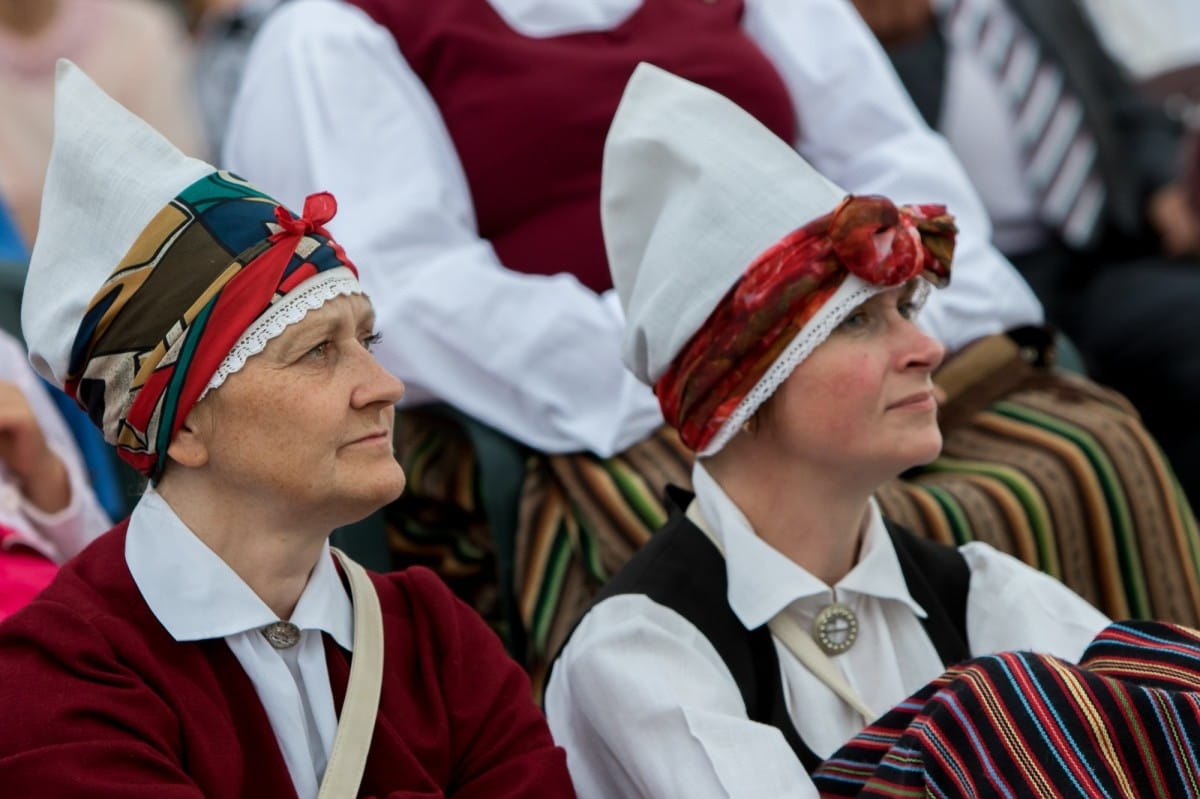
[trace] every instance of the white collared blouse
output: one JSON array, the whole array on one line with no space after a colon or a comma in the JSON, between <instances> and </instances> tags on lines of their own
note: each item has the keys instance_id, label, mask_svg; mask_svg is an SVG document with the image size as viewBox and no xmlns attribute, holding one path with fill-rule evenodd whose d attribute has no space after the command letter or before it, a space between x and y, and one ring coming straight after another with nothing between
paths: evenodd
<instances>
[{"instance_id":1,"label":"white collared blouse","mask_svg":"<svg viewBox=\"0 0 1200 799\"><path fill-rule=\"evenodd\" d=\"M130 517L124 555L134 581L153 614L177 642L223 638L253 684L273 730L299 799L315 799L331 751L338 722L330 685L322 633L328 633L344 650L353 651L353 607L326 544L289 621L300 629L300 642L290 649L275 650L259 631L280 619L224 561L191 532L159 494L148 488Z\"/></svg>"},{"instance_id":2,"label":"white collared blouse","mask_svg":"<svg viewBox=\"0 0 1200 799\"><path fill-rule=\"evenodd\" d=\"M679 614L641 595L620 595L601 602L584 617L553 669L546 693L546 710L554 737L568 751L568 763L580 799L696 797L816 797L815 787L778 729L749 721L739 690L710 641ZM835 587L829 587L757 537L743 515L699 462L693 473L697 502L727 552L728 604L745 626L753 629L783 611L808 630L816 613L835 598L851 606L859 618L859 637L849 651L831 659L868 706L880 714L945 670L921 623L924 611L909 594L892 544L874 502L858 563ZM1109 619L1056 580L983 543L960 547L971 572L967 611L968 644L974 654L1028 648L1076 661L1090 640ZM776 640L785 698L796 729L816 755L826 758L870 721L851 709Z\"/></svg>"}]
</instances>

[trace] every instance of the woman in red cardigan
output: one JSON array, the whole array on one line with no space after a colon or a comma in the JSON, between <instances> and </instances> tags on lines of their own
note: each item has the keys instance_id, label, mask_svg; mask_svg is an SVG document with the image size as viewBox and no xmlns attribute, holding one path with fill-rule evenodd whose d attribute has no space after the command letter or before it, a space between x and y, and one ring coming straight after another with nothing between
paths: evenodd
<instances>
[{"instance_id":1,"label":"woman in red cardigan","mask_svg":"<svg viewBox=\"0 0 1200 799\"><path fill-rule=\"evenodd\" d=\"M487 626L426 570L368 577L354 563L332 557L328 534L398 497L406 479L392 453L393 408L404 387L374 359L375 319L351 261L323 227L337 209L331 194L312 194L298 217L238 177L187 157L101 92L72 64L59 65L54 153L47 180L43 220L23 300L23 324L35 367L77 399L121 455L152 481L130 518L71 561L39 599L0 625L0 784L7 795L50 797L313 797L337 775L341 796L563 797L573 795L562 751L553 745L526 678ZM379 599L381 622L366 621L372 595ZM365 672L381 649L381 675Z\"/></svg>"}]
</instances>

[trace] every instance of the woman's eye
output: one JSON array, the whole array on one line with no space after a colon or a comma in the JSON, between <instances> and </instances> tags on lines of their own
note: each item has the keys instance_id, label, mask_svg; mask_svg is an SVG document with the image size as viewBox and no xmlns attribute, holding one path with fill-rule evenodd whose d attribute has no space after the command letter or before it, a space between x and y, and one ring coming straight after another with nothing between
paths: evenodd
<instances>
[{"instance_id":1,"label":"woman's eye","mask_svg":"<svg viewBox=\"0 0 1200 799\"><path fill-rule=\"evenodd\" d=\"M373 333L364 337L361 341L364 348L369 352L373 351L375 346L382 340L382 334L378 332Z\"/></svg>"},{"instance_id":2,"label":"woman's eye","mask_svg":"<svg viewBox=\"0 0 1200 799\"><path fill-rule=\"evenodd\" d=\"M907 320L912 320L916 317L919 310L917 303L910 301L903 301L898 304L897 308L900 315Z\"/></svg>"},{"instance_id":3,"label":"woman's eye","mask_svg":"<svg viewBox=\"0 0 1200 799\"><path fill-rule=\"evenodd\" d=\"M853 312L849 315L838 325L839 329L850 330L860 329L867 324L869 317L868 313L864 310L859 309Z\"/></svg>"},{"instance_id":4,"label":"woman's eye","mask_svg":"<svg viewBox=\"0 0 1200 799\"><path fill-rule=\"evenodd\" d=\"M325 358L328 354L332 342L324 341L310 349L305 355L306 358L315 359Z\"/></svg>"}]
</instances>

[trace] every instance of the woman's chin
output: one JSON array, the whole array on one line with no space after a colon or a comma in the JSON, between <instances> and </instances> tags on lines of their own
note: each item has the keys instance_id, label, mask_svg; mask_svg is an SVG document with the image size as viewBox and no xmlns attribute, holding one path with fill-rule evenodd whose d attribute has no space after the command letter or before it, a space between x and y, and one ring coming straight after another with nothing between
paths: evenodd
<instances>
[{"instance_id":1,"label":"woman's chin","mask_svg":"<svg viewBox=\"0 0 1200 799\"><path fill-rule=\"evenodd\" d=\"M928 465L937 459L941 455L943 442L940 431L936 431L930 437L928 442L914 445L912 454L902 471L906 471L910 469Z\"/></svg>"},{"instance_id":2,"label":"woman's chin","mask_svg":"<svg viewBox=\"0 0 1200 799\"><path fill-rule=\"evenodd\" d=\"M379 509L398 499L403 493L406 487L406 476L402 468L397 463L394 475L390 475L385 479L381 479L374 493L375 506L372 511Z\"/></svg>"},{"instance_id":3,"label":"woman's chin","mask_svg":"<svg viewBox=\"0 0 1200 799\"><path fill-rule=\"evenodd\" d=\"M406 486L406 476L397 463L394 473L377 476L374 480L359 482L351 495L345 496L342 505L346 511L342 514L346 519L341 525L352 524L369 516L399 498L403 493Z\"/></svg>"}]
</instances>

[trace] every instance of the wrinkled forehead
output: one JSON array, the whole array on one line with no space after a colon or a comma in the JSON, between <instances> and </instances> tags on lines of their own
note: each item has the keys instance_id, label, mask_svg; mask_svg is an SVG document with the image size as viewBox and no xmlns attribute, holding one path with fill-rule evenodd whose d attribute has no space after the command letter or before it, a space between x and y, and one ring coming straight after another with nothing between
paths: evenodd
<instances>
[{"instance_id":1,"label":"wrinkled forehead","mask_svg":"<svg viewBox=\"0 0 1200 799\"><path fill-rule=\"evenodd\" d=\"M286 328L281 335L285 336L293 332L316 328L327 328L344 325L359 329L366 327L373 327L376 317L372 303L365 293L339 295L326 301L319 307L310 311L304 318Z\"/></svg>"},{"instance_id":2,"label":"wrinkled forehead","mask_svg":"<svg viewBox=\"0 0 1200 799\"><path fill-rule=\"evenodd\" d=\"M286 348L298 342L304 342L316 338L345 334L360 335L373 332L376 318L372 304L365 294L357 293L332 297L316 308L307 311L303 317L289 324L267 345L267 349Z\"/></svg>"}]
</instances>

